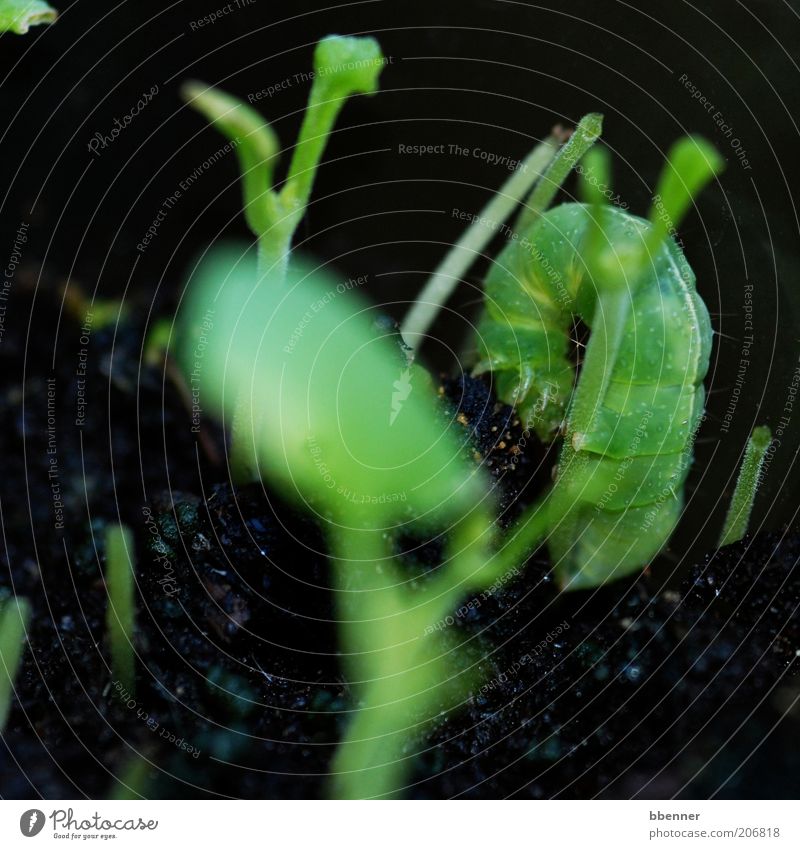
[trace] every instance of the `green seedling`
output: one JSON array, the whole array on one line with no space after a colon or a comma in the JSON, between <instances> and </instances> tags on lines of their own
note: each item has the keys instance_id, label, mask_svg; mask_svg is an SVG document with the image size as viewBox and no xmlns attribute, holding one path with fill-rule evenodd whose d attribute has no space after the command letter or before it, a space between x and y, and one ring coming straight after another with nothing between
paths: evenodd
<instances>
[{"instance_id":1,"label":"green seedling","mask_svg":"<svg viewBox=\"0 0 800 849\"><path fill-rule=\"evenodd\" d=\"M424 630L454 604L460 593L481 582L491 538L493 503L481 472L466 465L445 421L436 418L432 390L424 383L414 384L395 417L391 399L403 367L387 339L375 332L364 304L337 292L337 282L320 273L294 269L289 279L260 278L253 258L233 255L229 249L209 258L190 285L189 315L203 315L213 303L216 318L205 356L206 404L224 414L239 412L241 397L249 398L247 439L257 460L259 475L315 513L328 530L337 580L337 596L346 664L361 708L373 719L368 730L381 729L382 747L362 746L361 723L355 722L342 752L343 764L335 783L337 796L389 795L398 790L407 766L400 755L410 727L425 725L456 697L444 695L439 684L450 677L447 654ZM390 553L391 535L403 529L428 532L452 528L452 555L439 571L428 592L417 592ZM185 348L190 358L197 344L190 336ZM457 694L459 675L447 689Z\"/></svg>"},{"instance_id":2,"label":"green seedling","mask_svg":"<svg viewBox=\"0 0 800 849\"><path fill-rule=\"evenodd\" d=\"M135 692L135 654L134 649L135 605L134 544L131 530L123 525L109 525L105 532L106 580L108 599L106 615L106 626L111 657L113 679L120 682L129 693Z\"/></svg>"},{"instance_id":3,"label":"green seedling","mask_svg":"<svg viewBox=\"0 0 800 849\"><path fill-rule=\"evenodd\" d=\"M285 180L279 189L273 186L281 145L275 133L254 109L232 95L198 83L187 83L183 89L184 98L236 146L242 179L245 220L257 240L259 275L268 273L275 279L286 276L294 232L305 214L318 168L328 140L340 112L348 98L356 94L373 94L385 60L377 42L370 38L352 38L333 35L319 41L314 54L314 76L307 107ZM247 419L247 401L244 397L232 418L232 475L239 483L255 479L256 456L238 436L249 431L252 423Z\"/></svg>"},{"instance_id":4,"label":"green seedling","mask_svg":"<svg viewBox=\"0 0 800 849\"><path fill-rule=\"evenodd\" d=\"M305 213L319 164L339 113L349 97L356 94L370 94L377 90L377 80L385 61L377 42L370 38L349 38L329 36L318 43L314 56L314 77L304 118L285 181L279 191L272 186L280 151L280 144L274 132L253 108L233 96L199 83L187 83L183 89L185 99L230 140L235 143L242 175L245 218L258 242L259 265L262 272L277 270L280 275L286 271L293 235Z\"/></svg>"},{"instance_id":5,"label":"green seedling","mask_svg":"<svg viewBox=\"0 0 800 849\"><path fill-rule=\"evenodd\" d=\"M31 619L31 607L27 600L22 598L14 598L0 602L0 734L4 731L7 723L15 690L14 683L19 669Z\"/></svg>"},{"instance_id":6,"label":"green seedling","mask_svg":"<svg viewBox=\"0 0 800 849\"><path fill-rule=\"evenodd\" d=\"M365 303L337 293L336 282L319 272L294 271L286 288L268 277L259 281L255 260L227 249L210 256L191 282L187 314L202 317L213 303L216 324L206 351L208 394L203 401L223 415L236 412L240 397L250 398L248 439L258 459L260 477L313 512L328 531L335 573L344 659L359 707L334 765L333 794L348 798L397 794L410 763L406 748L437 717L463 699L479 673L456 660L460 649L429 628L453 611L463 596L488 587L499 575L522 564L541 535L541 514L523 521L507 539L494 541L495 505L483 473L462 459L462 448L436 410L433 392L425 382L413 386L396 415L391 400L402 366L392 345L373 328ZM402 531L429 535L449 531L450 543L446 560L423 582L407 574L392 553L392 539ZM183 346L190 358L197 342L190 336Z\"/></svg>"}]
</instances>

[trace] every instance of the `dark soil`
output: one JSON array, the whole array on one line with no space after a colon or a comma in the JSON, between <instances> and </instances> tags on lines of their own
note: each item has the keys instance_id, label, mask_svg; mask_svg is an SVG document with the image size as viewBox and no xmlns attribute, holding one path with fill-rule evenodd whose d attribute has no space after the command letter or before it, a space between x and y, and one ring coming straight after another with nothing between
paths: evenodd
<instances>
[{"instance_id":1,"label":"dark soil","mask_svg":"<svg viewBox=\"0 0 800 849\"><path fill-rule=\"evenodd\" d=\"M89 344L86 424L75 426L76 366L81 320L62 314L57 355L33 346L19 323L0 348L9 382L0 411L6 462L0 488L5 537L0 589L30 598L35 609L29 645L18 682L19 695L0 752L0 793L4 798L103 796L123 791L115 776L148 796L303 797L321 796L330 759L352 705L337 654L328 565L319 528L258 485L233 491L215 457L225 451L220 433L207 432L202 445L191 432L191 417L170 377L140 363L145 326L133 316L120 328L93 329ZM744 793L794 797L798 788L786 780L752 779L760 757L770 755L769 731L782 709L797 662L800 537L765 534L712 554L678 585L665 589L649 573L589 593L555 594L544 559L534 555L523 574L455 624L482 659L485 688L423 741L408 795L420 797L656 797ZM482 382L466 378L442 381L442 415L454 417L466 431L465 451L487 466L495 480L506 523L544 483L553 459ZM103 529L117 520L130 525L136 537L138 602L136 693L129 693L112 676L106 644ZM36 334L49 339L58 320L58 296L27 300L18 291L16 308L34 315ZM50 457L56 456L65 527L56 527ZM54 407L47 409L47 378L54 379Z\"/></svg>"},{"instance_id":2,"label":"dark soil","mask_svg":"<svg viewBox=\"0 0 800 849\"><path fill-rule=\"evenodd\" d=\"M473 630L489 625L491 640L500 648L486 677L497 685L474 700L454 722L438 729L417 774L419 795L511 795L529 797L654 797L715 793L729 777L730 787L753 795L752 773L730 775L753 745L764 740L776 718L771 705L782 680L796 671L800 634L797 608L800 597L800 539L767 534L718 551L694 569L680 592L651 593L646 577L634 580L627 589L614 584L587 598L585 594L568 595L549 607L522 581L514 585L468 626ZM540 642L565 622L570 626L542 650ZM771 791L779 797L797 793L797 786L780 788L775 781ZM531 659L512 674L509 670L527 654Z\"/></svg>"}]
</instances>

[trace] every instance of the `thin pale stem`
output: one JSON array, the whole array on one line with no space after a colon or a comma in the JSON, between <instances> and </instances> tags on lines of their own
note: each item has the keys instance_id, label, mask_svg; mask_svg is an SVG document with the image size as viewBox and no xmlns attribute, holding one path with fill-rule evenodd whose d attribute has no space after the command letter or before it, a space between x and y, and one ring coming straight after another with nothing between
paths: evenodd
<instances>
[{"instance_id":1,"label":"thin pale stem","mask_svg":"<svg viewBox=\"0 0 800 849\"><path fill-rule=\"evenodd\" d=\"M598 113L589 113L581 119L570 138L561 148L551 162L547 170L538 182L520 214L516 226L517 232L526 232L536 220L550 205L569 174L601 135L603 116Z\"/></svg>"},{"instance_id":2,"label":"thin pale stem","mask_svg":"<svg viewBox=\"0 0 800 849\"><path fill-rule=\"evenodd\" d=\"M428 331L441 309L477 258L482 255L489 243L543 173L557 152L558 142L554 136L550 136L534 148L519 167L473 221L453 247L449 251L421 292L404 319L401 328L401 333L408 343L418 351L422 345Z\"/></svg>"}]
</instances>

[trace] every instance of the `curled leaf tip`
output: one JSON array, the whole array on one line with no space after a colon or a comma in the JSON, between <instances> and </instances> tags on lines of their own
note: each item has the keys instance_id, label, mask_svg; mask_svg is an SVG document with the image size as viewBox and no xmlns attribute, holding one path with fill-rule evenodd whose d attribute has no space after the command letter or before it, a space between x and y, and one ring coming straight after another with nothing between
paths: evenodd
<instances>
[{"instance_id":1,"label":"curled leaf tip","mask_svg":"<svg viewBox=\"0 0 800 849\"><path fill-rule=\"evenodd\" d=\"M601 136L603 124L603 113L589 113L584 116L576 127L575 132L579 132L585 135L588 139L595 140Z\"/></svg>"},{"instance_id":2,"label":"curled leaf tip","mask_svg":"<svg viewBox=\"0 0 800 849\"><path fill-rule=\"evenodd\" d=\"M10 31L21 35L27 33L31 26L55 22L58 12L42 0L0 0L0 32Z\"/></svg>"},{"instance_id":3,"label":"curled leaf tip","mask_svg":"<svg viewBox=\"0 0 800 849\"><path fill-rule=\"evenodd\" d=\"M188 81L181 88L181 95L188 104L202 115L236 147L242 175L242 183L245 202L245 216L251 229L259 236L269 229L271 221L271 191L274 171L280 151L280 141L275 133L259 112L238 98L219 89L196 81Z\"/></svg>"},{"instance_id":4,"label":"curled leaf tip","mask_svg":"<svg viewBox=\"0 0 800 849\"><path fill-rule=\"evenodd\" d=\"M345 37L337 35L331 35L321 40L317 45L314 56L314 67L319 78L336 79L338 90L346 89L351 93L374 93L377 89L379 76L385 62L383 54L377 41L369 37Z\"/></svg>"}]
</instances>

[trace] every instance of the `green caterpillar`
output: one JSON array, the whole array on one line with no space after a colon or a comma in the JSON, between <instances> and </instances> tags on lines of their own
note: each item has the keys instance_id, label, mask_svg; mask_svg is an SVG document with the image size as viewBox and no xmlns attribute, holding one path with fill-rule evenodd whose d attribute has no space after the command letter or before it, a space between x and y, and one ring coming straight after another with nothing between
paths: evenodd
<instances>
[{"instance_id":1,"label":"green caterpillar","mask_svg":"<svg viewBox=\"0 0 800 849\"><path fill-rule=\"evenodd\" d=\"M712 334L708 312L695 287L695 276L671 234L698 189L722 166L718 154L700 140L686 139L676 145L662 176L649 221L600 203L566 203L540 215L508 244L496 260L485 282L485 308L478 327L479 360L474 373L493 372L499 398L517 407L525 429L534 429L546 443L563 433L564 439L552 493L548 499L548 545L560 585L573 589L591 587L641 568L666 545L683 508L683 488L692 460L694 436L704 411L704 380L709 364ZM576 387L570 352L570 333L575 316L593 330Z\"/></svg>"}]
</instances>

